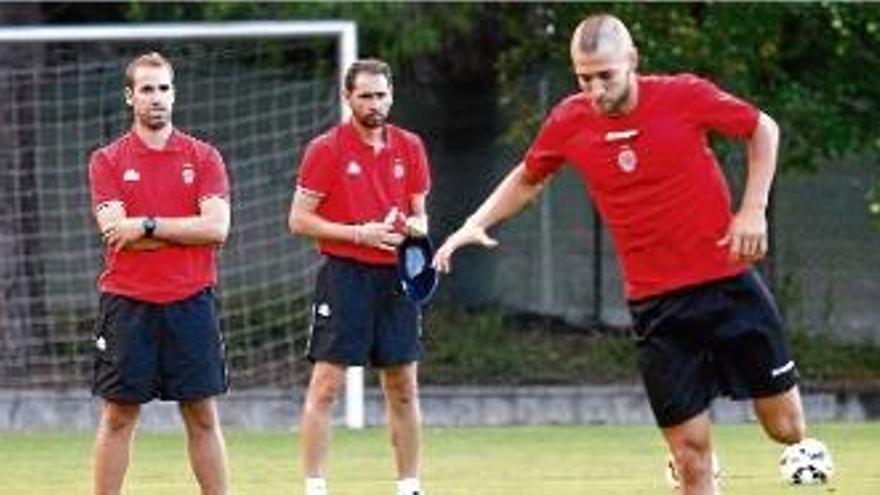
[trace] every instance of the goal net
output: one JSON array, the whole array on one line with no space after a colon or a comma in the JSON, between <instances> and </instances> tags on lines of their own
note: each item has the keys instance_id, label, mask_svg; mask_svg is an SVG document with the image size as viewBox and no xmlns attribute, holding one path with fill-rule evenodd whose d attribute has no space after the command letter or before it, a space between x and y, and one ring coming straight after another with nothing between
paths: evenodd
<instances>
[{"instance_id":1,"label":"goal net","mask_svg":"<svg viewBox=\"0 0 880 495\"><path fill-rule=\"evenodd\" d=\"M90 209L86 164L91 151L110 142L130 127L131 115L122 98L124 67L135 56L154 49L168 56L175 68L176 99L174 125L215 145L224 156L232 186L233 223L229 240L220 253L220 294L231 381L235 388L291 386L303 382L306 370L302 355L308 323L310 297L318 258L309 242L289 235L286 224L296 165L305 143L340 119L339 84L342 70L354 57L354 25L346 22L275 22L261 23L146 25L120 27L0 29L0 224L0 388L84 388L90 382L93 357L93 328L97 307L96 278L103 265L103 250Z\"/></svg>"}]
</instances>

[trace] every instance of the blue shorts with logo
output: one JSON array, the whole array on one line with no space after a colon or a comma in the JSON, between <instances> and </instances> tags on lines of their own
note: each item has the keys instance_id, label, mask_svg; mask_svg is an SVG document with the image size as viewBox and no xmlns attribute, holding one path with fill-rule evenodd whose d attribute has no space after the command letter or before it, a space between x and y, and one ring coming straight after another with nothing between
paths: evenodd
<instances>
[{"instance_id":1,"label":"blue shorts with logo","mask_svg":"<svg viewBox=\"0 0 880 495\"><path fill-rule=\"evenodd\" d=\"M759 398L775 395L787 391L797 383L798 375L784 339L780 315L771 294L757 274L751 270L742 274L630 303L641 374L658 426L665 427L677 425L706 410L716 396L723 395L736 399Z\"/></svg>"},{"instance_id":2,"label":"blue shorts with logo","mask_svg":"<svg viewBox=\"0 0 880 495\"><path fill-rule=\"evenodd\" d=\"M421 332L421 312L418 305L404 295L395 266L378 266L338 257L327 256L318 274L315 294L311 311L312 320L306 354L311 361L322 361L354 366L388 367L408 364L419 360L422 355Z\"/></svg>"},{"instance_id":3,"label":"blue shorts with logo","mask_svg":"<svg viewBox=\"0 0 880 495\"><path fill-rule=\"evenodd\" d=\"M184 300L161 304L147 302L109 293L101 294L95 330L95 357L93 394L115 402L144 403L156 398L163 400L184 401L197 400L221 394L227 390L227 381L224 340L219 326L217 302L212 289L207 288Z\"/></svg>"}]
</instances>

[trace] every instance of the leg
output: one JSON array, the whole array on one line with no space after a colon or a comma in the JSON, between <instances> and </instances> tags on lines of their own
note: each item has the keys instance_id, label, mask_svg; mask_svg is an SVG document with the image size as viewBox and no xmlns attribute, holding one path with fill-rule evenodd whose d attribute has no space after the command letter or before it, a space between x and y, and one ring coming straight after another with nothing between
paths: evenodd
<instances>
[{"instance_id":1,"label":"leg","mask_svg":"<svg viewBox=\"0 0 880 495\"><path fill-rule=\"evenodd\" d=\"M662 432L675 461L681 484L681 495L710 495L714 493L714 485L712 469L712 449L708 413L705 411L681 423L674 426L662 428Z\"/></svg>"},{"instance_id":2,"label":"leg","mask_svg":"<svg viewBox=\"0 0 880 495\"><path fill-rule=\"evenodd\" d=\"M798 387L796 385L786 391L769 397L754 399L754 410L766 434L775 441L784 444L789 445L799 442L806 437L806 426Z\"/></svg>"},{"instance_id":3,"label":"leg","mask_svg":"<svg viewBox=\"0 0 880 495\"><path fill-rule=\"evenodd\" d=\"M94 495L116 495L120 494L125 473L129 463L131 442L140 411L140 405L115 402L105 400L102 406L102 412L97 431L94 455Z\"/></svg>"},{"instance_id":4,"label":"leg","mask_svg":"<svg viewBox=\"0 0 880 495\"><path fill-rule=\"evenodd\" d=\"M225 445L220 426L215 402L213 398L191 401L184 401L180 402L181 415L186 428L188 449L191 466L200 486L203 495L226 495L228 491L227 471Z\"/></svg>"},{"instance_id":5,"label":"leg","mask_svg":"<svg viewBox=\"0 0 880 495\"><path fill-rule=\"evenodd\" d=\"M396 465L399 479L418 478L420 465L420 427L421 421L418 395L417 372L417 364L412 363L407 365L385 368L381 370L380 375L386 403L386 411L392 445L394 449Z\"/></svg>"},{"instance_id":6,"label":"leg","mask_svg":"<svg viewBox=\"0 0 880 495\"><path fill-rule=\"evenodd\" d=\"M327 362L317 362L313 369L302 412L301 429L301 453L304 473L307 478L325 478L326 461L329 448L331 415L335 401L344 382L345 366Z\"/></svg>"}]
</instances>

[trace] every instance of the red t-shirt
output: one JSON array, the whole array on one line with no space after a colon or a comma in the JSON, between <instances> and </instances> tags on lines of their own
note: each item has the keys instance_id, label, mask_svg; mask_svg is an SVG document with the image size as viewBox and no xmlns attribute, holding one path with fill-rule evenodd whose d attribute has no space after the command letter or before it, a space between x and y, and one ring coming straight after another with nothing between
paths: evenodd
<instances>
[{"instance_id":1,"label":"red t-shirt","mask_svg":"<svg viewBox=\"0 0 880 495\"><path fill-rule=\"evenodd\" d=\"M383 221L390 210L395 207L405 216L411 215L411 199L413 195L427 194L430 188L429 164L423 143L416 134L388 124L385 148L377 154L359 136L350 122L335 127L310 142L302 158L297 179L297 187L320 198L316 213L328 221L347 224ZM391 265L396 262L396 255L392 252L352 243L318 239L319 252L372 264Z\"/></svg>"},{"instance_id":2,"label":"red t-shirt","mask_svg":"<svg viewBox=\"0 0 880 495\"><path fill-rule=\"evenodd\" d=\"M124 205L127 216L183 217L198 215L200 202L209 197L219 196L228 199L229 186L224 163L218 151L210 145L174 129L163 151L148 148L135 133L129 132L110 144L94 152L89 162L89 174L93 209L97 210L103 203L120 200ZM217 274L214 246L200 246L170 245L153 251L114 251L108 248L105 253L105 268L98 281L99 290L149 302L164 303L184 299L204 288L216 284Z\"/></svg>"},{"instance_id":3,"label":"red t-shirt","mask_svg":"<svg viewBox=\"0 0 880 495\"><path fill-rule=\"evenodd\" d=\"M538 181L557 171L564 162L572 163L581 176L613 238L623 270L627 298L633 300L740 273L746 268L744 264L729 260L729 247L716 245L726 232L732 219L730 193L708 141L709 131L740 138L749 137L757 125L759 113L755 107L721 90L707 81L691 74L673 76L638 76L638 101L634 111L619 117L601 116L594 111L587 97L581 94L569 96L554 108L525 157L526 172L530 180Z\"/></svg>"}]
</instances>

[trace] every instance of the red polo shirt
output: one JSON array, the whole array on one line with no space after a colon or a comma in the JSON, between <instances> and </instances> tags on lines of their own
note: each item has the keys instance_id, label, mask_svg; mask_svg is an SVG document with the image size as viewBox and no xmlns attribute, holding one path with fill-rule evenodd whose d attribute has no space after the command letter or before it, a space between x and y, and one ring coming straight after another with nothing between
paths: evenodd
<instances>
[{"instance_id":1,"label":"red polo shirt","mask_svg":"<svg viewBox=\"0 0 880 495\"><path fill-rule=\"evenodd\" d=\"M156 150L147 147L135 133L129 132L107 146L92 153L89 165L89 172L93 209L97 210L104 202L122 201L128 216L182 217L198 215L200 202L205 198L216 196L228 198L228 181L222 157L214 147L174 129L164 149ZM214 246L200 246L170 245L154 251L114 251L108 248L105 253L105 268L98 281L99 290L149 302L163 303L184 299L204 288L216 284L217 276Z\"/></svg>"},{"instance_id":2,"label":"red polo shirt","mask_svg":"<svg viewBox=\"0 0 880 495\"><path fill-rule=\"evenodd\" d=\"M609 117L597 114L583 94L571 95L553 109L525 157L525 166L530 179L538 181L557 171L564 162L570 162L580 174L613 238L623 270L627 297L632 300L667 292L675 289L737 274L745 269L745 265L729 260L729 247L716 245L725 234L732 219L730 195L724 178L709 144L708 136L711 131L742 139L750 136L757 124L759 112L751 105L724 92L708 81L692 75L638 77L638 105L627 115Z\"/></svg>"},{"instance_id":3,"label":"red polo shirt","mask_svg":"<svg viewBox=\"0 0 880 495\"><path fill-rule=\"evenodd\" d=\"M312 140L306 149L299 168L297 187L321 198L316 213L326 220L339 223L354 224L383 220L393 207L406 216L411 215L411 197L417 194L427 194L430 187L430 177L428 159L421 139L415 134L391 125L386 126L386 147L378 153L361 139L351 122L337 126ZM318 248L321 253L352 259L372 264L392 265L396 263L395 253L353 243L318 239Z\"/></svg>"}]
</instances>

